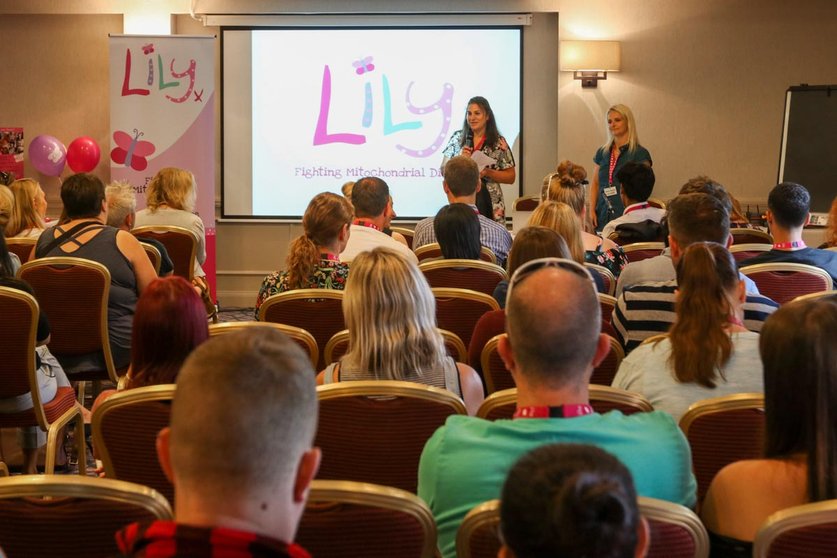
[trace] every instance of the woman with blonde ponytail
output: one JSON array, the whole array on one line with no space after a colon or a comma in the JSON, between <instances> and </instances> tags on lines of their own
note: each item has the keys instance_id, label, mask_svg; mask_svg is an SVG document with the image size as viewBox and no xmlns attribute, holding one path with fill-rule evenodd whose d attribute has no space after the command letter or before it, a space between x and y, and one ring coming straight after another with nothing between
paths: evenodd
<instances>
[{"instance_id":1,"label":"woman with blonde ponytail","mask_svg":"<svg viewBox=\"0 0 837 558\"><path fill-rule=\"evenodd\" d=\"M273 273L264 278L256 303L255 314L258 319L259 308L266 299L273 295L295 289L318 288L343 290L345 285L349 270L348 264L339 261L339 255L345 248L348 241L353 214L352 206L346 198L329 192L324 192L314 197L308 205L302 220L304 233L291 242L286 260L286 270Z\"/></svg>"},{"instance_id":2,"label":"woman with blonde ponytail","mask_svg":"<svg viewBox=\"0 0 837 558\"><path fill-rule=\"evenodd\" d=\"M666 337L639 346L623 360L612 386L643 394L657 410L667 411L678 421L691 404L699 400L746 392L763 392L762 363L759 354L759 335L744 328L742 306L746 298L744 283L740 280L735 262L730 253L722 245L712 242L698 242L688 246L676 265L678 287L676 305L677 318Z\"/></svg>"}]
</instances>

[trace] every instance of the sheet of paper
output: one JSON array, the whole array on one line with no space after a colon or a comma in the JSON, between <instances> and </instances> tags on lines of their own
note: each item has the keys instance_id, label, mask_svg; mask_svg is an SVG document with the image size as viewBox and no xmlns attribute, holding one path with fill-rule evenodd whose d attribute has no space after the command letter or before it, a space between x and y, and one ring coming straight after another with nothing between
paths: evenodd
<instances>
[{"instance_id":1,"label":"sheet of paper","mask_svg":"<svg viewBox=\"0 0 837 558\"><path fill-rule=\"evenodd\" d=\"M480 170L482 170L485 168L496 164L497 160L488 156L481 151L474 151L471 156L471 157L477 164Z\"/></svg>"}]
</instances>

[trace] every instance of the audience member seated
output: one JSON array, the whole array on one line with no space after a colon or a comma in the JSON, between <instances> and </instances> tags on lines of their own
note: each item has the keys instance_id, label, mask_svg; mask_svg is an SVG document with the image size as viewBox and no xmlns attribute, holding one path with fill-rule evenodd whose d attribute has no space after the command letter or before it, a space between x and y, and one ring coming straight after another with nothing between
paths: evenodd
<instances>
[{"instance_id":1,"label":"audience member seated","mask_svg":"<svg viewBox=\"0 0 837 558\"><path fill-rule=\"evenodd\" d=\"M763 375L758 349L759 335L749 331L743 326L743 304L746 299L744 284L739 278L735 262L730 253L721 245L707 242L696 242L687 247L677 265L676 319L666 338L639 346L624 359L613 382L612 386L642 394L658 410L667 411L678 422L690 405L700 400L732 394L763 391Z\"/></svg>"},{"instance_id":2,"label":"audience member seated","mask_svg":"<svg viewBox=\"0 0 837 558\"><path fill-rule=\"evenodd\" d=\"M615 296L619 296L626 288L639 284L650 282L670 281L675 279L675 272L669 246L660 255L637 262L630 263L618 278ZM697 176L687 181L680 190L678 195L700 193L710 195L719 201L730 215L733 208L732 200L724 187L707 176ZM745 281L747 293L759 294L756 284L746 276L741 275L741 279ZM732 239L727 232L727 237L721 240L715 237L697 238L701 240L718 242L728 247L732 244ZM668 226L667 219L663 223L665 230Z\"/></svg>"},{"instance_id":3,"label":"audience member seated","mask_svg":"<svg viewBox=\"0 0 837 558\"><path fill-rule=\"evenodd\" d=\"M567 556L595 558L628 557L645 557L649 542L649 526L638 510L636 490L629 470L614 456L594 446L577 444L552 444L537 448L522 457L511 469L503 487L500 505L500 529L504 543L498 558L533 558Z\"/></svg>"},{"instance_id":4,"label":"audience member seated","mask_svg":"<svg viewBox=\"0 0 837 558\"><path fill-rule=\"evenodd\" d=\"M582 239L584 247L584 256L586 262L606 267L615 277L619 277L622 270L629 262L622 248L611 240L604 238L592 233L593 228L590 222L587 209L587 187L586 172L583 168L569 161L563 161L558 166L557 172L547 176L543 182L547 183L548 200L562 202L570 206L578 218L582 231Z\"/></svg>"},{"instance_id":5,"label":"audience member seated","mask_svg":"<svg viewBox=\"0 0 837 558\"><path fill-rule=\"evenodd\" d=\"M289 337L266 327L212 338L196 350L185 363L177 381L177 390L172 406L170 427L159 432L157 446L161 466L174 485L176 499L175 520L129 525L115 536L121 553L126 556L188 556L198 558L245 556L308 557L308 553L292 542L305 507L308 490L319 466L320 451L312 445L317 426L317 402L313 370L307 356Z\"/></svg>"},{"instance_id":6,"label":"audience member seated","mask_svg":"<svg viewBox=\"0 0 837 558\"><path fill-rule=\"evenodd\" d=\"M45 222L47 206L46 196L39 183L33 179L25 178L13 181L9 187L14 196L14 203L9 221L4 232L8 238L38 238L46 227Z\"/></svg>"},{"instance_id":7,"label":"audience member seated","mask_svg":"<svg viewBox=\"0 0 837 558\"><path fill-rule=\"evenodd\" d=\"M389 228L391 221L395 214L392 208L393 201L387 183L376 177L364 177L357 181L352 188L351 198L355 216L350 228L351 233L348 238L348 243L340 257L340 261L350 263L356 256L362 252L371 250L379 246L390 248L414 263L418 261L415 255L405 242L400 242L384 231Z\"/></svg>"},{"instance_id":8,"label":"audience member seated","mask_svg":"<svg viewBox=\"0 0 837 558\"><path fill-rule=\"evenodd\" d=\"M132 234L105 225L107 210L104 183L95 175L79 173L71 176L62 183L61 196L67 221L44 231L38 239L35 252L37 257L66 256L92 260L105 266L112 275L108 301L108 330L114 365L122 369L130 363L131 327L138 296L157 276L143 248ZM63 359L62 365L68 374L94 369L105 369L103 354L98 353Z\"/></svg>"},{"instance_id":9,"label":"audience member seated","mask_svg":"<svg viewBox=\"0 0 837 558\"><path fill-rule=\"evenodd\" d=\"M647 200L651 196L655 182L655 177L653 169L645 164L634 162L628 162L619 170L617 174L622 186L620 193L625 209L623 215L608 222L602 229L602 237L608 238L615 232L627 242L639 242L658 241L662 235L660 223L665 215L665 210L650 205Z\"/></svg>"},{"instance_id":10,"label":"audience member seated","mask_svg":"<svg viewBox=\"0 0 837 558\"><path fill-rule=\"evenodd\" d=\"M528 222L528 226L544 226L554 231L564 240L570 251L571 259L580 264L585 264L586 258L579 221L571 206L563 202L547 201L540 204L533 212ZM597 273L593 277L598 292L604 292L603 280Z\"/></svg>"},{"instance_id":11,"label":"audience member seated","mask_svg":"<svg viewBox=\"0 0 837 558\"><path fill-rule=\"evenodd\" d=\"M38 321L36 335L35 364L39 385L40 401L45 404L53 400L59 387L66 387L70 384L59 362L49 351L47 344L50 338L50 327L46 316L41 312L38 316ZM46 434L38 427L21 427L19 431L18 439L23 455L23 474L36 474L37 452L46 442ZM6 287L26 292L34 297L34 292L26 282L15 278L11 272L12 265L3 235L0 233L0 286ZM31 392L14 398L0 400L0 413L13 413L33 408Z\"/></svg>"},{"instance_id":12,"label":"audience member seated","mask_svg":"<svg viewBox=\"0 0 837 558\"><path fill-rule=\"evenodd\" d=\"M480 259L481 244L480 239L480 223L477 215L470 206L460 203L453 203L441 208L433 221L433 228L444 259L465 259L476 260Z\"/></svg>"},{"instance_id":13,"label":"audience member seated","mask_svg":"<svg viewBox=\"0 0 837 558\"><path fill-rule=\"evenodd\" d=\"M588 386L593 369L611 351L607 337L600 334L601 323L599 302L590 276L584 267L570 260L543 259L531 261L517 269L510 283L506 308L508 337L501 338L498 349L517 386L517 409L514 420L487 421L465 416L450 417L425 445L420 464L418 494L433 511L439 530L439 547L444 557L455 556L455 532L466 513L477 504L499 497L502 484L513 463L529 450L547 443L573 442L593 444L617 456L632 473L639 494L690 506L695 504L696 482L691 472L690 453L687 442L671 416L662 412L637 413L627 416L617 411L601 414L595 413L589 403Z\"/></svg>"},{"instance_id":14,"label":"audience member seated","mask_svg":"<svg viewBox=\"0 0 837 558\"><path fill-rule=\"evenodd\" d=\"M5 230L11 216L14 205L14 196L10 189L5 184L0 184L0 236L5 236ZM16 254L9 252L11 269L0 270L0 273L6 272L11 276L15 275L21 264L20 260Z\"/></svg>"},{"instance_id":15,"label":"audience member seated","mask_svg":"<svg viewBox=\"0 0 837 558\"><path fill-rule=\"evenodd\" d=\"M712 541L712 556L750 556L752 543L758 530L770 515L783 509L807 503L837 498L837 360L837 294L813 300L790 303L779 309L767 322L761 336L760 346L764 369L766 427L764 459L742 461L729 465L720 471L713 481L705 499L701 514Z\"/></svg>"},{"instance_id":16,"label":"audience member seated","mask_svg":"<svg viewBox=\"0 0 837 558\"><path fill-rule=\"evenodd\" d=\"M133 321L131 363L127 373L125 388L129 389L154 385L175 383L177 376L184 361L194 349L205 341L209 336L206 315L202 301L189 282L178 276L155 279L139 297ZM102 392L94 403L93 410L115 392L113 389Z\"/></svg>"},{"instance_id":17,"label":"audience member seated","mask_svg":"<svg viewBox=\"0 0 837 558\"><path fill-rule=\"evenodd\" d=\"M444 167L443 189L450 204L456 203L468 205L477 215L480 227L480 243L494 253L500 266L505 266L508 253L512 243L511 235L503 225L479 213L477 208L476 201L477 194L483 187L480 177L480 171L475 161L466 155L459 155L448 160ZM414 249L424 245L438 242L434 228L434 217L429 217L416 224L413 242Z\"/></svg>"},{"instance_id":18,"label":"audience member seated","mask_svg":"<svg viewBox=\"0 0 837 558\"><path fill-rule=\"evenodd\" d=\"M733 195L728 193L732 206L730 213L730 223L732 228L756 228L755 225L751 224L748 218L744 213L740 203Z\"/></svg>"},{"instance_id":19,"label":"audience member seated","mask_svg":"<svg viewBox=\"0 0 837 558\"><path fill-rule=\"evenodd\" d=\"M837 284L837 253L816 248L807 247L802 237L802 231L809 218L810 194L804 186L789 182L784 182L773 188L768 197L767 221L774 240L773 249L741 262L741 267L765 263L794 263L810 265L823 269L830 275L833 281Z\"/></svg>"},{"instance_id":20,"label":"audience member seated","mask_svg":"<svg viewBox=\"0 0 837 558\"><path fill-rule=\"evenodd\" d=\"M129 232L134 228L136 214L136 196L133 188L128 182L116 181L107 186L105 191L108 208L107 222L109 226ZM173 271L173 264L163 243L155 239L149 238L138 238L141 244L151 245L159 251L161 256L161 261L159 273L160 277L170 275Z\"/></svg>"},{"instance_id":21,"label":"audience member seated","mask_svg":"<svg viewBox=\"0 0 837 558\"><path fill-rule=\"evenodd\" d=\"M291 242L286 260L286 270L272 273L263 280L255 305L255 315L257 320L260 307L270 296L296 289L321 288L343 290L349 271L349 265L340 261L340 255L345 249L349 239L353 213L351 204L344 198L332 193L325 192L317 195L310 202L303 217L303 234Z\"/></svg>"},{"instance_id":22,"label":"audience member seated","mask_svg":"<svg viewBox=\"0 0 837 558\"><path fill-rule=\"evenodd\" d=\"M388 226L382 230L384 232L395 240L409 247L409 244L406 238L401 233L391 230ZM352 200L351 195L355 182L353 181L347 181L341 187L341 191L344 197L351 203ZM389 214L388 216L390 221L396 216L392 202L389 207Z\"/></svg>"},{"instance_id":23,"label":"audience member seated","mask_svg":"<svg viewBox=\"0 0 837 558\"><path fill-rule=\"evenodd\" d=\"M449 390L463 399L470 414L475 414L483 399L483 387L478 375L472 368L447 356L443 339L436 329L435 300L426 279L416 265L385 248L377 248L369 252L360 253L354 260L343 300L343 312L349 332L349 352L337 363L333 363L318 375L318 383L325 384L341 381L360 380L397 380L421 383Z\"/></svg>"},{"instance_id":24,"label":"audience member seated","mask_svg":"<svg viewBox=\"0 0 837 558\"><path fill-rule=\"evenodd\" d=\"M618 338L628 353L645 339L654 335L667 332L675 319L674 308L678 283L675 275L672 279L654 282L644 282L625 289L619 297L611 320ZM669 233L670 258L666 255L660 267L677 265L682 254L689 245L698 242L712 242L728 246L731 240L729 229L729 213L720 200L706 193L680 194L669 203L667 217ZM751 331L760 331L764 321L778 306L774 301L748 290L743 308L744 312L743 321L746 328ZM657 260L653 258L645 261ZM632 263L626 270L630 270Z\"/></svg>"},{"instance_id":25,"label":"audience member seated","mask_svg":"<svg viewBox=\"0 0 837 558\"><path fill-rule=\"evenodd\" d=\"M573 259L566 242L560 235L550 228L542 226L528 226L517 232L508 258L508 275L512 276L519 267L532 260L551 257L566 259ZM505 306L509 280L503 280L498 283L493 295L502 310Z\"/></svg>"},{"instance_id":26,"label":"audience member seated","mask_svg":"<svg viewBox=\"0 0 837 558\"><path fill-rule=\"evenodd\" d=\"M837 197L836 195L830 209L828 220L828 226L825 237L825 242L818 248L823 249L837 247Z\"/></svg>"}]
</instances>

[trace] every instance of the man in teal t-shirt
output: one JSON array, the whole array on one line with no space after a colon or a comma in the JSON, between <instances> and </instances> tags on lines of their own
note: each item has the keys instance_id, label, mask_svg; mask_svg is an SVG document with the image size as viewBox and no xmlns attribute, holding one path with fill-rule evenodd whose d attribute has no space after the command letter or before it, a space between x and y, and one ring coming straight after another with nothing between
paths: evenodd
<instances>
[{"instance_id":1,"label":"man in teal t-shirt","mask_svg":"<svg viewBox=\"0 0 837 558\"><path fill-rule=\"evenodd\" d=\"M519 268L510 281L507 303L507 337L501 340L498 349L518 388L516 419L491 422L476 418L460 416L451 417L427 442L420 461L418 493L429 505L435 517L439 532L439 547L444 557L454 557L456 531L467 512L476 505L499 496L507 472L520 456L537 446L558 442L594 444L614 455L631 470L639 495L667 500L691 507L695 505L696 483L691 471L691 457L687 442L671 417L663 412L642 413L626 416L616 411L602 415L593 412L589 404L588 386L592 370L609 352L608 339L600 334L600 309L592 280L583 267L567 260L534 260Z\"/></svg>"}]
</instances>

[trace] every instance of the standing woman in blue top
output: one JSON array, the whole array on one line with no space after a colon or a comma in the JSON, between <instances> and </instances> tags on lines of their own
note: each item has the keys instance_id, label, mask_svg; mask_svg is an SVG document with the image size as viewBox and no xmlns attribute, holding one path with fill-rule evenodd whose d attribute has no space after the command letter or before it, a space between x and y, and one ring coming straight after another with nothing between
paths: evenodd
<instances>
[{"instance_id":1,"label":"standing woman in blue top","mask_svg":"<svg viewBox=\"0 0 837 558\"><path fill-rule=\"evenodd\" d=\"M500 134L493 112L486 98L478 96L469 99L462 129L453 133L443 151L442 170L449 159L459 154L471 157L474 151L481 151L496 162L482 169L480 173L482 188L477 193L476 204L481 214L505 226L505 207L501 184L513 184L516 178L515 163L511 148Z\"/></svg>"},{"instance_id":2,"label":"standing woman in blue top","mask_svg":"<svg viewBox=\"0 0 837 558\"><path fill-rule=\"evenodd\" d=\"M609 139L606 144L599 148L594 157L595 168L592 174L591 195L591 221L598 232L611 220L622 215L624 211L624 206L620 196L621 186L616 173L629 161L652 164L650 152L639 144L634 116L628 107L620 103L609 108L606 115Z\"/></svg>"}]
</instances>

